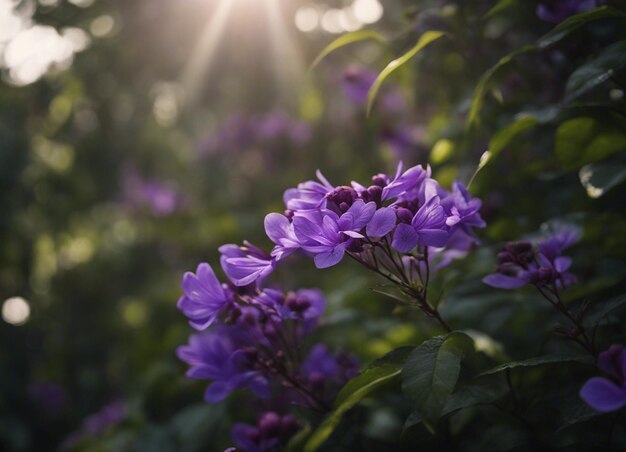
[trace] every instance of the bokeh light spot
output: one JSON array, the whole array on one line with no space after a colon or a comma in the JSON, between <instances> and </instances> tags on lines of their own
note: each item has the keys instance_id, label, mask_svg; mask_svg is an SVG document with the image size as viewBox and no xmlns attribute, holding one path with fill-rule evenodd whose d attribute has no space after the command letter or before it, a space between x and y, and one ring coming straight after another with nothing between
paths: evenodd
<instances>
[{"instance_id":1,"label":"bokeh light spot","mask_svg":"<svg viewBox=\"0 0 626 452\"><path fill-rule=\"evenodd\" d=\"M28 302L23 297L12 297L5 300L2 306L2 317L4 321L12 325L19 326L25 324L29 319L31 310Z\"/></svg>"}]
</instances>

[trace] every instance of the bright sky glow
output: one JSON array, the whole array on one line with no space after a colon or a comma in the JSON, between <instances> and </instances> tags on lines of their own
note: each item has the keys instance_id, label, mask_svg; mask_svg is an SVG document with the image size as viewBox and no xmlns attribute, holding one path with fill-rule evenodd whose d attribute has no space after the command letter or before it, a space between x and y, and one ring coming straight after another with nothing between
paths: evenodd
<instances>
[{"instance_id":1,"label":"bright sky glow","mask_svg":"<svg viewBox=\"0 0 626 452\"><path fill-rule=\"evenodd\" d=\"M296 26L300 31L307 32L312 31L318 27L320 19L319 14L316 8L310 7L303 7L298 10L295 17L295 22Z\"/></svg>"},{"instance_id":2,"label":"bright sky glow","mask_svg":"<svg viewBox=\"0 0 626 452\"><path fill-rule=\"evenodd\" d=\"M51 69L62 69L70 66L76 53L83 50L89 45L90 38L83 30L74 27L63 29L60 34L54 27L32 23L33 8L18 8L18 2L11 0L0 0L0 68L5 67L7 71L8 81L16 85L26 85L34 82L43 76ZM49 6L54 4L44 1L39 4Z\"/></svg>"},{"instance_id":3,"label":"bright sky glow","mask_svg":"<svg viewBox=\"0 0 626 452\"><path fill-rule=\"evenodd\" d=\"M335 34L359 30L363 25L372 24L380 20L383 14L383 6L379 0L356 0L351 4L347 5L341 9L331 8L326 9L312 6L302 6L296 13L294 20L296 28L303 32L311 32L321 28L324 32Z\"/></svg>"},{"instance_id":4,"label":"bright sky glow","mask_svg":"<svg viewBox=\"0 0 626 452\"><path fill-rule=\"evenodd\" d=\"M30 316L31 309L27 301L21 297L11 297L4 301L2 308L2 317L5 322L17 326L22 325L27 322Z\"/></svg>"},{"instance_id":5,"label":"bright sky glow","mask_svg":"<svg viewBox=\"0 0 626 452\"><path fill-rule=\"evenodd\" d=\"M383 13L383 7L381 3L377 0L355 0L352 7L355 15L358 20L364 24L371 24L377 22L382 17Z\"/></svg>"}]
</instances>

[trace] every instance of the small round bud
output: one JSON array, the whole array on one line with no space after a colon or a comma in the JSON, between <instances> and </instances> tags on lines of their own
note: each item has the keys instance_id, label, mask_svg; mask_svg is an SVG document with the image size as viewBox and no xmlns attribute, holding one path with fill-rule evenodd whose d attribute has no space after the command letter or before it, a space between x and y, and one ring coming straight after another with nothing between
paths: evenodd
<instances>
[{"instance_id":1,"label":"small round bud","mask_svg":"<svg viewBox=\"0 0 626 452\"><path fill-rule=\"evenodd\" d=\"M401 207L397 209L397 216L400 222L403 223L410 224L413 218L413 214L412 213L409 209L402 207Z\"/></svg>"},{"instance_id":2,"label":"small round bud","mask_svg":"<svg viewBox=\"0 0 626 452\"><path fill-rule=\"evenodd\" d=\"M389 179L387 175L380 173L378 174L373 176L372 179L373 184L381 187L385 187L388 183Z\"/></svg>"},{"instance_id":3,"label":"small round bud","mask_svg":"<svg viewBox=\"0 0 626 452\"><path fill-rule=\"evenodd\" d=\"M299 428L299 424L296 417L292 414L284 415L281 421L280 432L281 436L289 437L295 433Z\"/></svg>"}]
</instances>

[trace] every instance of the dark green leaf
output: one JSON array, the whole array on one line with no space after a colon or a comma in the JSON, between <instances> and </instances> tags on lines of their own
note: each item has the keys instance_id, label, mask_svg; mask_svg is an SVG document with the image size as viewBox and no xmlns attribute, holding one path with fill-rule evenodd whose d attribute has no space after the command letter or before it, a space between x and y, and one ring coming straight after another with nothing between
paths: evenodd
<instances>
[{"instance_id":1,"label":"dark green leaf","mask_svg":"<svg viewBox=\"0 0 626 452\"><path fill-rule=\"evenodd\" d=\"M484 97L490 82L495 75L503 68L511 62L519 55L536 49L535 45L527 45L502 58L481 77L474 90L467 122L467 126L470 127L478 122L479 113L482 108L484 101Z\"/></svg>"},{"instance_id":2,"label":"dark green leaf","mask_svg":"<svg viewBox=\"0 0 626 452\"><path fill-rule=\"evenodd\" d=\"M441 416L444 408L454 389L460 373L462 359L474 351L473 341L465 333L453 332L445 336L440 336L429 339L413 350L407 359L402 374L402 385L403 391L407 398L413 402L416 410L425 422L433 426Z\"/></svg>"},{"instance_id":3,"label":"dark green leaf","mask_svg":"<svg viewBox=\"0 0 626 452\"><path fill-rule=\"evenodd\" d=\"M523 116L499 130L492 138L489 143L490 161L494 158L511 143L511 141L524 131L530 129L538 123L537 119L531 116Z\"/></svg>"},{"instance_id":4,"label":"dark green leaf","mask_svg":"<svg viewBox=\"0 0 626 452\"><path fill-rule=\"evenodd\" d=\"M483 17L483 19L488 19L503 12L512 8L518 5L518 0L499 0Z\"/></svg>"},{"instance_id":5,"label":"dark green leaf","mask_svg":"<svg viewBox=\"0 0 626 452\"><path fill-rule=\"evenodd\" d=\"M315 59L311 65L309 71L314 69L326 56L338 49L350 44L363 41L372 40L380 43L385 44L385 38L378 32L371 30L359 30L345 34L337 38L324 48Z\"/></svg>"},{"instance_id":6,"label":"dark green leaf","mask_svg":"<svg viewBox=\"0 0 626 452\"><path fill-rule=\"evenodd\" d=\"M581 168L579 172L579 178L589 197L594 198L598 198L602 196L612 188L626 180L626 158L622 155L615 158L610 158L605 161L592 163Z\"/></svg>"},{"instance_id":7,"label":"dark green leaf","mask_svg":"<svg viewBox=\"0 0 626 452\"><path fill-rule=\"evenodd\" d=\"M305 443L311 432L311 426L307 423L298 433L291 438L285 448L285 452L298 452L303 450Z\"/></svg>"},{"instance_id":8,"label":"dark green leaf","mask_svg":"<svg viewBox=\"0 0 626 452\"><path fill-rule=\"evenodd\" d=\"M584 319L585 326L593 327L615 311L626 306L626 295L622 295L605 302L599 302L591 306L591 310Z\"/></svg>"},{"instance_id":9,"label":"dark green leaf","mask_svg":"<svg viewBox=\"0 0 626 452\"><path fill-rule=\"evenodd\" d=\"M480 376L495 374L505 370L520 367L531 367L549 364L568 362L578 362L586 364L593 364L593 359L588 355L548 355L542 356L519 361L515 361L503 364L480 374Z\"/></svg>"},{"instance_id":10,"label":"dark green leaf","mask_svg":"<svg viewBox=\"0 0 626 452\"><path fill-rule=\"evenodd\" d=\"M472 406L492 403L498 400L508 392L508 388L501 378L486 376L475 380L469 384L460 386L450 397L443 410L443 415L448 414L458 410Z\"/></svg>"},{"instance_id":11,"label":"dark green leaf","mask_svg":"<svg viewBox=\"0 0 626 452\"><path fill-rule=\"evenodd\" d=\"M626 41L620 41L610 46L594 59L578 68L569 78L566 87L566 102L570 102L575 99L607 81L620 69L626 66Z\"/></svg>"},{"instance_id":12,"label":"dark green leaf","mask_svg":"<svg viewBox=\"0 0 626 452\"><path fill-rule=\"evenodd\" d=\"M398 377L401 373L402 367L407 356L411 351L411 347L402 347L375 361L359 374L348 382L339 393L335 401L334 409L313 433L304 447L305 452L317 450L332 433L344 414L366 396L374 390Z\"/></svg>"},{"instance_id":13,"label":"dark green leaf","mask_svg":"<svg viewBox=\"0 0 626 452\"><path fill-rule=\"evenodd\" d=\"M567 121L561 124L556 133L555 151L562 165L567 169L577 169L584 165L603 159L615 153L626 149L626 133L615 126L608 125L590 117L579 117Z\"/></svg>"},{"instance_id":14,"label":"dark green leaf","mask_svg":"<svg viewBox=\"0 0 626 452\"><path fill-rule=\"evenodd\" d=\"M415 46L401 56L391 61L378 76L374 82L368 93L367 108L367 115L371 111L374 101L381 86L384 81L389 75L412 59L416 55L424 48L432 42L442 37L445 33L437 31L426 31L420 38Z\"/></svg>"},{"instance_id":15,"label":"dark green leaf","mask_svg":"<svg viewBox=\"0 0 626 452\"><path fill-rule=\"evenodd\" d=\"M626 13L608 6L603 6L570 17L557 25L556 27L538 40L538 47L545 48L559 41L574 31L586 24L597 20L614 18L621 19L626 19Z\"/></svg>"}]
</instances>

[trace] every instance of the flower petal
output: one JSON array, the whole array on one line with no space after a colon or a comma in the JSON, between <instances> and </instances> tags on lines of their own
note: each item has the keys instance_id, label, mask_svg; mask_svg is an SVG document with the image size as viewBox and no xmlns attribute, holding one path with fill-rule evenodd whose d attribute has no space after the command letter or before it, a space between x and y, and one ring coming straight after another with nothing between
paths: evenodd
<instances>
[{"instance_id":1,"label":"flower petal","mask_svg":"<svg viewBox=\"0 0 626 452\"><path fill-rule=\"evenodd\" d=\"M605 378L599 377L594 377L586 382L580 391L580 397L589 405L598 411L603 412L608 412L617 410L626 405L626 389L619 386L613 382Z\"/></svg>"},{"instance_id":2,"label":"flower petal","mask_svg":"<svg viewBox=\"0 0 626 452\"><path fill-rule=\"evenodd\" d=\"M393 239L392 244L393 247L400 252L407 253L417 246L418 240L418 236L416 232L413 227L407 224L401 223L396 228Z\"/></svg>"},{"instance_id":3,"label":"flower petal","mask_svg":"<svg viewBox=\"0 0 626 452\"><path fill-rule=\"evenodd\" d=\"M489 275L482 279L482 282L486 284L496 288L507 289L514 289L519 288L527 284L527 281L521 278L503 275L499 273L495 273Z\"/></svg>"},{"instance_id":4,"label":"flower petal","mask_svg":"<svg viewBox=\"0 0 626 452\"><path fill-rule=\"evenodd\" d=\"M383 237L393 230L396 224L396 214L394 208L382 207L375 212L366 228L367 235L370 237Z\"/></svg>"}]
</instances>

